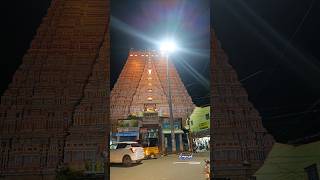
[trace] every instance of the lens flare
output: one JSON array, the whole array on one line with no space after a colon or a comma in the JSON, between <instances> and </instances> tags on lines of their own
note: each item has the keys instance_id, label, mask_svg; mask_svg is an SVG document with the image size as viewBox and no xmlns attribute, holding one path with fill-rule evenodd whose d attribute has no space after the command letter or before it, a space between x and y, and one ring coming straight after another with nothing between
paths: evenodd
<instances>
[{"instance_id":1,"label":"lens flare","mask_svg":"<svg viewBox=\"0 0 320 180\"><path fill-rule=\"evenodd\" d=\"M163 52L170 52L168 53L174 52L177 48L175 41L171 40L167 40L163 41L160 45L160 50Z\"/></svg>"}]
</instances>

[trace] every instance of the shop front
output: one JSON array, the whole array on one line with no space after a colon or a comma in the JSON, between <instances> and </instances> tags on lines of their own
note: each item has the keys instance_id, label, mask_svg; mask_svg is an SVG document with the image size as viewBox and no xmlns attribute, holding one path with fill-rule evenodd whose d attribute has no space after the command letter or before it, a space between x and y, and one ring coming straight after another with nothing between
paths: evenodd
<instances>
[{"instance_id":1,"label":"shop front","mask_svg":"<svg viewBox=\"0 0 320 180\"><path fill-rule=\"evenodd\" d=\"M117 131L114 136L116 137L116 141L118 142L129 141L135 141L139 140L139 120L135 119L119 119L117 123Z\"/></svg>"},{"instance_id":2,"label":"shop front","mask_svg":"<svg viewBox=\"0 0 320 180\"><path fill-rule=\"evenodd\" d=\"M144 148L145 155L150 158L159 157L162 148L161 143L160 128L159 124L152 124L154 125L148 124L150 125L144 125L144 126L140 128L140 139L141 143Z\"/></svg>"},{"instance_id":3,"label":"shop front","mask_svg":"<svg viewBox=\"0 0 320 180\"><path fill-rule=\"evenodd\" d=\"M162 118L162 146L164 147L163 150L166 153L172 153L172 146L171 129L170 122L169 118ZM184 132L181 128L181 118L176 118L174 121L174 131L175 137L174 141L176 149L176 152L181 152L185 150L185 144L184 146L183 136Z\"/></svg>"},{"instance_id":4,"label":"shop front","mask_svg":"<svg viewBox=\"0 0 320 180\"><path fill-rule=\"evenodd\" d=\"M139 132L137 131L129 131L125 132L120 132L116 133L117 141L117 142L132 141L137 141L139 138Z\"/></svg>"}]
</instances>

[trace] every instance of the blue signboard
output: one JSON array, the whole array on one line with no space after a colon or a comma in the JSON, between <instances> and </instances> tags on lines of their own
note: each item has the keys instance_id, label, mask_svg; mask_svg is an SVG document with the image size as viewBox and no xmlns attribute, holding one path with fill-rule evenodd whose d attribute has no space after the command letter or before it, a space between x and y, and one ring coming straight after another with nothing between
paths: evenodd
<instances>
[{"instance_id":1,"label":"blue signboard","mask_svg":"<svg viewBox=\"0 0 320 180\"><path fill-rule=\"evenodd\" d=\"M180 153L179 155L179 159L182 160L192 160L193 156L193 154L191 153Z\"/></svg>"},{"instance_id":2,"label":"blue signboard","mask_svg":"<svg viewBox=\"0 0 320 180\"><path fill-rule=\"evenodd\" d=\"M162 128L165 129L170 129L171 128L170 123L169 121L164 121L163 124ZM180 129L181 125L180 127L180 122L179 121L175 121L174 124L174 129Z\"/></svg>"},{"instance_id":3,"label":"blue signboard","mask_svg":"<svg viewBox=\"0 0 320 180\"><path fill-rule=\"evenodd\" d=\"M131 131L127 132L120 132L116 133L116 136L138 136L139 135L138 132L134 131Z\"/></svg>"}]
</instances>

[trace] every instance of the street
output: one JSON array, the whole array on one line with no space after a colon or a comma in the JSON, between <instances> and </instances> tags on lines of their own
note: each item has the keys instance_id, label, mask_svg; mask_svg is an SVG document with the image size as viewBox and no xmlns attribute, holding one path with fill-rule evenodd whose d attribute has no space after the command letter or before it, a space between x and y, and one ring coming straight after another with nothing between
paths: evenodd
<instances>
[{"instance_id":1,"label":"street","mask_svg":"<svg viewBox=\"0 0 320 180\"><path fill-rule=\"evenodd\" d=\"M141 164L134 165L131 167L124 167L120 164L112 164L110 168L111 173L110 174L110 179L113 180L178 180L176 179L183 180L205 180L204 169L204 159L209 159L209 152L205 152L203 153L199 153L193 154L193 158L190 160L179 160L178 155L170 155L158 158L159 159L153 159L143 160Z\"/></svg>"}]
</instances>

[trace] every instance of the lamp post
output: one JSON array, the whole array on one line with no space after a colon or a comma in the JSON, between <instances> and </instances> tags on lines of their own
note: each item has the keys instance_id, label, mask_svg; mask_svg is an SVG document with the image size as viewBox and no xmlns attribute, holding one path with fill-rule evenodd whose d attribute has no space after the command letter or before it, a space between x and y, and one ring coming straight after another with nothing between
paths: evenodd
<instances>
[{"instance_id":1,"label":"lamp post","mask_svg":"<svg viewBox=\"0 0 320 180\"><path fill-rule=\"evenodd\" d=\"M166 75L167 79L168 93L168 101L170 114L170 118L171 134L172 149L172 153L175 153L176 151L175 135L174 130L174 122L173 113L172 102L171 89L169 73L169 59L168 54L166 54L167 66Z\"/></svg>"},{"instance_id":2,"label":"lamp post","mask_svg":"<svg viewBox=\"0 0 320 180\"><path fill-rule=\"evenodd\" d=\"M171 132L171 139L172 149L172 153L176 153L176 146L174 128L174 123L173 112L172 103L171 88L170 79L169 60L169 53L174 51L175 49L175 43L172 41L164 41L161 45L160 51L161 50L164 54L165 52L166 62L166 76L168 92L168 97L169 113Z\"/></svg>"},{"instance_id":3,"label":"lamp post","mask_svg":"<svg viewBox=\"0 0 320 180\"><path fill-rule=\"evenodd\" d=\"M193 153L193 144L192 136L191 132L192 134L191 130L190 117L190 115L187 119L188 123L188 143L189 151Z\"/></svg>"}]
</instances>

